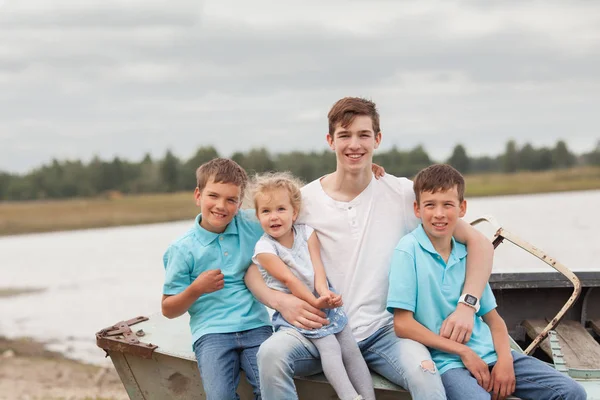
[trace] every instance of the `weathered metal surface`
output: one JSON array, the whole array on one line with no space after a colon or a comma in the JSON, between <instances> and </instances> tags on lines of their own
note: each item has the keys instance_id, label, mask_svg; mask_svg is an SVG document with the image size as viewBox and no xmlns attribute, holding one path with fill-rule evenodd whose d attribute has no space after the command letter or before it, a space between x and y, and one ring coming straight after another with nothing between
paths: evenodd
<instances>
[{"instance_id":1,"label":"weathered metal surface","mask_svg":"<svg viewBox=\"0 0 600 400\"><path fill-rule=\"evenodd\" d=\"M201 378L195 361L156 352L150 360L127 354L122 354L109 351L110 356L119 372L121 378L131 399L155 400L170 399L184 400L205 399ZM300 400L319 399L337 399L335 393L323 375L314 376L303 378L296 378L295 382ZM374 373L373 378L377 400L410 399L408 392L388 382ZM242 372L237 392L242 400L253 399L252 389ZM129 372L121 373L124 369Z\"/></svg>"},{"instance_id":2,"label":"weathered metal surface","mask_svg":"<svg viewBox=\"0 0 600 400\"><path fill-rule=\"evenodd\" d=\"M96 333L96 345L106 351L111 350L123 353L127 353L146 358L151 358L153 351L158 347L150 343L143 343L138 339L136 334L131 330L130 326L149 320L147 317L140 316L126 321L122 321L110 327L104 329Z\"/></svg>"},{"instance_id":3,"label":"weathered metal surface","mask_svg":"<svg viewBox=\"0 0 600 400\"><path fill-rule=\"evenodd\" d=\"M494 272L491 274L489 282L492 289L525 289L548 288L570 288L573 286L571 282L559 272L553 271L541 272L506 273ZM600 271L581 271L576 273L581 283L582 287L600 287Z\"/></svg>"}]
</instances>

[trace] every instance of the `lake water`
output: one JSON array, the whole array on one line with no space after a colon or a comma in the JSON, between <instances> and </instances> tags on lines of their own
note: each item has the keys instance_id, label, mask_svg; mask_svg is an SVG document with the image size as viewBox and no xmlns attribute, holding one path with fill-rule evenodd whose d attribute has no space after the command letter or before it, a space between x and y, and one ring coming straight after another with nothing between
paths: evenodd
<instances>
[{"instance_id":1,"label":"lake water","mask_svg":"<svg viewBox=\"0 0 600 400\"><path fill-rule=\"evenodd\" d=\"M29 336L49 343L49 349L60 351L71 357L99 364L109 364L103 352L95 346L94 333L121 320L141 315L148 315L159 311L163 276L162 255L169 243L187 229L191 221L67 232L24 235L0 238L0 288L42 288L41 292L0 299L0 335L11 337ZM507 229L533 244L575 271L600 271L600 248L598 244L600 224L600 191L589 191L552 194L480 198L468 201L467 221L482 215L493 215ZM512 251L510 244L503 244L497 252L493 271L513 272L520 271L550 271L549 267L519 250Z\"/></svg>"}]
</instances>

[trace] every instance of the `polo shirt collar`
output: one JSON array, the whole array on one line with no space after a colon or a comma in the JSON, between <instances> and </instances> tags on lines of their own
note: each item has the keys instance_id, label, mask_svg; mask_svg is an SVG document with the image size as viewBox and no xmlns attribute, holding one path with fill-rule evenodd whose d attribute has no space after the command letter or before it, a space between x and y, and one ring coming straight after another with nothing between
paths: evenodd
<instances>
[{"instance_id":1,"label":"polo shirt collar","mask_svg":"<svg viewBox=\"0 0 600 400\"><path fill-rule=\"evenodd\" d=\"M419 244L423 249L432 254L439 254L431 242L424 229L421 223L414 232L416 238ZM456 242L453 236L451 239L452 243L452 249L448 261L448 265L450 265L450 262L453 258L459 260L465 257L467 254L466 246L461 243Z\"/></svg>"},{"instance_id":2,"label":"polo shirt collar","mask_svg":"<svg viewBox=\"0 0 600 400\"><path fill-rule=\"evenodd\" d=\"M221 235L237 235L238 233L236 218L235 218L229 223L224 232L220 233L214 233L209 231L205 229L200 225L202 215L201 213L196 216L195 223L194 227L196 236L202 245L206 246L215 240Z\"/></svg>"}]
</instances>

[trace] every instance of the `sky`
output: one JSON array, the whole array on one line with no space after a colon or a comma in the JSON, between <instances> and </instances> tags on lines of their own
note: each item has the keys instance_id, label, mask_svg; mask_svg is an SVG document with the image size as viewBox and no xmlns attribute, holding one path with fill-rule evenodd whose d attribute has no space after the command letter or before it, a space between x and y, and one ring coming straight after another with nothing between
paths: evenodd
<instances>
[{"instance_id":1,"label":"sky","mask_svg":"<svg viewBox=\"0 0 600 400\"><path fill-rule=\"evenodd\" d=\"M168 148L185 160L201 146L212 145L224 156L262 146L273 152L326 150L327 113L335 101L345 96L362 96L376 101L381 116L382 148L410 149L420 144L438 162L448 158L456 144L463 144L471 156L501 154L508 139L515 139L519 145L552 146L561 138L577 153L592 151L600 137L600 1L432 1L304 0L300 2L269 0L158 0L0 0L0 170L22 174L55 158L90 160L96 155L104 159L119 157L138 162L147 153L161 159Z\"/></svg>"}]
</instances>

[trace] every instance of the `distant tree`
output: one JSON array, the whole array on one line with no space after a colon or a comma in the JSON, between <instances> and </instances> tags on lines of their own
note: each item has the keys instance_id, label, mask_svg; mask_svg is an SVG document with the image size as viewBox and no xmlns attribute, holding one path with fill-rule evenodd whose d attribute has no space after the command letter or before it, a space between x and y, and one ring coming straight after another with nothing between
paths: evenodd
<instances>
[{"instance_id":1,"label":"distant tree","mask_svg":"<svg viewBox=\"0 0 600 400\"><path fill-rule=\"evenodd\" d=\"M585 163L589 165L600 166L600 140L599 140L596 145L595 149L591 152L584 155L584 159Z\"/></svg>"},{"instance_id":2,"label":"distant tree","mask_svg":"<svg viewBox=\"0 0 600 400\"><path fill-rule=\"evenodd\" d=\"M182 189L192 189L196 186L195 172L199 166L215 158L219 157L217 150L211 146L200 147L192 157L183 164L180 176Z\"/></svg>"},{"instance_id":3,"label":"distant tree","mask_svg":"<svg viewBox=\"0 0 600 400\"><path fill-rule=\"evenodd\" d=\"M320 155L314 152L308 154L296 151L295 152L279 154L275 160L275 164L274 169L280 171L288 171L300 178L305 182L309 182L315 179L319 176Z\"/></svg>"},{"instance_id":4,"label":"distant tree","mask_svg":"<svg viewBox=\"0 0 600 400\"><path fill-rule=\"evenodd\" d=\"M468 156L465 148L460 144L459 144L454 147L453 152L449 159L446 162L451 165L455 168L462 173L468 173L470 170L470 160Z\"/></svg>"},{"instance_id":5,"label":"distant tree","mask_svg":"<svg viewBox=\"0 0 600 400\"><path fill-rule=\"evenodd\" d=\"M432 164L432 162L429 156L422 145L419 145L414 148L408 152L408 163L413 166L418 167L418 171L419 170Z\"/></svg>"},{"instance_id":6,"label":"distant tree","mask_svg":"<svg viewBox=\"0 0 600 400\"><path fill-rule=\"evenodd\" d=\"M536 169L536 164L538 161L538 156L537 152L530 143L526 143L520 150L518 153L518 164L520 169L527 170L531 171Z\"/></svg>"},{"instance_id":7,"label":"distant tree","mask_svg":"<svg viewBox=\"0 0 600 400\"><path fill-rule=\"evenodd\" d=\"M537 150L537 155L535 167L535 170L540 171L548 170L552 168L553 162L553 154L552 150L546 147L543 147Z\"/></svg>"},{"instance_id":8,"label":"distant tree","mask_svg":"<svg viewBox=\"0 0 600 400\"><path fill-rule=\"evenodd\" d=\"M161 180L162 187L162 191L171 192L175 192L179 187L179 178L180 162L178 158L174 156L171 150L167 150L165 156L160 165L159 171Z\"/></svg>"},{"instance_id":9,"label":"distant tree","mask_svg":"<svg viewBox=\"0 0 600 400\"><path fill-rule=\"evenodd\" d=\"M503 156L503 171L509 173L513 173L517 171L519 167L518 162L518 152L516 143L514 140L510 140L506 145L505 152Z\"/></svg>"},{"instance_id":10,"label":"distant tree","mask_svg":"<svg viewBox=\"0 0 600 400\"><path fill-rule=\"evenodd\" d=\"M250 175L257 173L261 173L269 171L273 171L275 168L275 164L270 155L268 151L264 147L259 149L254 149L250 150L247 154L237 160L233 157L234 161L238 162Z\"/></svg>"},{"instance_id":11,"label":"distant tree","mask_svg":"<svg viewBox=\"0 0 600 400\"><path fill-rule=\"evenodd\" d=\"M8 200L8 188L13 178L10 174L4 172L0 172L0 201L4 200Z\"/></svg>"},{"instance_id":12,"label":"distant tree","mask_svg":"<svg viewBox=\"0 0 600 400\"><path fill-rule=\"evenodd\" d=\"M552 168L567 168L572 167L575 163L576 159L575 155L570 152L566 144L563 140L559 140L556 144L555 148L552 151Z\"/></svg>"},{"instance_id":13,"label":"distant tree","mask_svg":"<svg viewBox=\"0 0 600 400\"><path fill-rule=\"evenodd\" d=\"M488 172L499 171L501 168L501 156L494 157L486 156L476 157L470 159L470 172Z\"/></svg>"}]
</instances>

